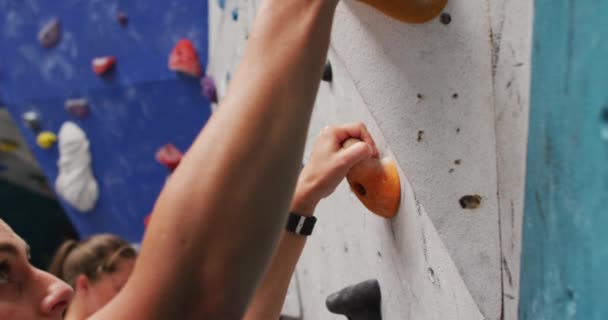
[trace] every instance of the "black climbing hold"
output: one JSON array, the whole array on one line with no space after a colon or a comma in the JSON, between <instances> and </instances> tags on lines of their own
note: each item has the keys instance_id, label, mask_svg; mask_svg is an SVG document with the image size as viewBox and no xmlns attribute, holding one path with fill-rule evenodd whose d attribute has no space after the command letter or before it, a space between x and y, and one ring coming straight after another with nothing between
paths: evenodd
<instances>
[{"instance_id":1,"label":"black climbing hold","mask_svg":"<svg viewBox=\"0 0 608 320\"><path fill-rule=\"evenodd\" d=\"M55 18L44 24L40 30L37 37L39 42L41 46L47 48L51 48L55 46L60 41L61 37L61 24L59 19Z\"/></svg>"},{"instance_id":2,"label":"black climbing hold","mask_svg":"<svg viewBox=\"0 0 608 320\"><path fill-rule=\"evenodd\" d=\"M39 114L34 111L30 111L23 114L23 119L27 126L32 130L36 132L40 131L42 127L41 118Z\"/></svg>"},{"instance_id":3,"label":"black climbing hold","mask_svg":"<svg viewBox=\"0 0 608 320\"><path fill-rule=\"evenodd\" d=\"M328 61L325 66L325 67L322 78L323 81L331 82L333 79L333 73L331 63Z\"/></svg>"},{"instance_id":4,"label":"black climbing hold","mask_svg":"<svg viewBox=\"0 0 608 320\"><path fill-rule=\"evenodd\" d=\"M125 12L119 11L118 11L116 15L116 19L119 24L124 27L126 27L128 24L129 20L128 16Z\"/></svg>"},{"instance_id":5,"label":"black climbing hold","mask_svg":"<svg viewBox=\"0 0 608 320\"><path fill-rule=\"evenodd\" d=\"M344 315L350 320L382 320L380 305L381 307L381 292L379 284L377 280L372 279L345 288L329 296L326 301L326 305L329 311L336 314Z\"/></svg>"},{"instance_id":6,"label":"black climbing hold","mask_svg":"<svg viewBox=\"0 0 608 320\"><path fill-rule=\"evenodd\" d=\"M478 195L467 195L462 197L459 201L460 204L463 209L477 209L481 204L482 197Z\"/></svg>"},{"instance_id":7,"label":"black climbing hold","mask_svg":"<svg viewBox=\"0 0 608 320\"><path fill-rule=\"evenodd\" d=\"M77 99L70 99L66 100L65 105L66 111L67 111L74 116L78 117L79 118L84 118L88 115L89 109L89 103L87 99L85 98L79 98Z\"/></svg>"},{"instance_id":8,"label":"black climbing hold","mask_svg":"<svg viewBox=\"0 0 608 320\"><path fill-rule=\"evenodd\" d=\"M454 93L452 96L453 99L457 99L459 97L458 93Z\"/></svg>"},{"instance_id":9,"label":"black climbing hold","mask_svg":"<svg viewBox=\"0 0 608 320\"><path fill-rule=\"evenodd\" d=\"M450 14L448 13L442 13L440 16L440 22L445 25L447 25L451 23L452 19Z\"/></svg>"}]
</instances>

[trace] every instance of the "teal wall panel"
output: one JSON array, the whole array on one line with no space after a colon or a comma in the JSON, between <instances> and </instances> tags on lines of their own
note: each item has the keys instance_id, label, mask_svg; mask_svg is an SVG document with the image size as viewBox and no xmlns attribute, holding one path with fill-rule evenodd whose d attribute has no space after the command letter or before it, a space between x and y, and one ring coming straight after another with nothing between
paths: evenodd
<instances>
[{"instance_id":1,"label":"teal wall panel","mask_svg":"<svg viewBox=\"0 0 608 320\"><path fill-rule=\"evenodd\" d=\"M536 0L535 8L530 119L521 278L520 319L540 320L577 319L591 320L608 319L608 271L608 27L608 1L578 0Z\"/></svg>"}]
</instances>

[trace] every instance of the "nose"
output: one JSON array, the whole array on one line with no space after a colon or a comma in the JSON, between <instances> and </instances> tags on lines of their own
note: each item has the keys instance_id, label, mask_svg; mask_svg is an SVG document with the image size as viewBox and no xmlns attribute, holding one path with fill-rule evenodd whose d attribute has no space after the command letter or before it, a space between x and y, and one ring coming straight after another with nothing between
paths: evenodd
<instances>
[{"instance_id":1,"label":"nose","mask_svg":"<svg viewBox=\"0 0 608 320\"><path fill-rule=\"evenodd\" d=\"M46 288L46 292L41 302L41 308L42 314L46 316L57 317L61 316L67 307L73 296L73 289L63 281L46 272L40 271L43 278L47 278L43 281L47 284Z\"/></svg>"}]
</instances>

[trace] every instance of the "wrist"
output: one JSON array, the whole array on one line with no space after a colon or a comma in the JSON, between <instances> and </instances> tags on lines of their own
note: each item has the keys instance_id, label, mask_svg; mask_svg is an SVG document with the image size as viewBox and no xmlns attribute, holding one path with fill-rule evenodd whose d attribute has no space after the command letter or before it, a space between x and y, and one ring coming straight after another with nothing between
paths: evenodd
<instances>
[{"instance_id":1,"label":"wrist","mask_svg":"<svg viewBox=\"0 0 608 320\"><path fill-rule=\"evenodd\" d=\"M305 192L296 192L294 196L290 207L290 211L304 216L313 216L318 202L314 197Z\"/></svg>"}]
</instances>

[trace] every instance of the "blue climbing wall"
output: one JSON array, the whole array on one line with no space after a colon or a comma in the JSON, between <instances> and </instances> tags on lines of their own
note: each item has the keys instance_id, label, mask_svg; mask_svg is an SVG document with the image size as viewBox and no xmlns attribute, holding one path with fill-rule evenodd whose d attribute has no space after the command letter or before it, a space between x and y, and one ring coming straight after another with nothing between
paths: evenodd
<instances>
[{"instance_id":1,"label":"blue climbing wall","mask_svg":"<svg viewBox=\"0 0 608 320\"><path fill-rule=\"evenodd\" d=\"M129 1L107 0L0 0L0 96L14 118L20 121L24 112L35 110L41 114L43 130L58 131L64 121L74 121L85 131L91 143L94 173L100 187L100 199L94 211L84 214L78 212L66 203L61 202L81 236L86 236L100 232L112 232L135 242L140 241L143 231L143 219L150 211L168 173L167 169L156 162L154 156L157 149L167 143L172 143L185 152L210 115L209 102L202 96L198 80L171 72L167 67L168 55L179 39L188 38L194 43L203 67L207 64L208 23L207 25L207 1L151 0ZM21 121L17 122L51 184L55 181L57 174L58 149L42 150L35 145L35 134ZM41 26L54 17L62 21L63 35L59 45L51 49L42 48L37 42L37 34ZM81 120L70 115L64 108L65 98L88 97L92 111L88 118ZM100 78L91 71L91 60L96 57L110 55L117 57L117 67L108 77ZM129 18L128 26L123 27L116 21L117 11L125 12Z\"/></svg>"},{"instance_id":2,"label":"blue climbing wall","mask_svg":"<svg viewBox=\"0 0 608 320\"><path fill-rule=\"evenodd\" d=\"M608 318L608 274L606 270L608 258L608 125L608 21L605 15L608 10L608 2L588 0L537 0L535 4L535 24L533 50L532 87L522 262L521 277L520 320L563 319L599 320Z\"/></svg>"}]
</instances>

